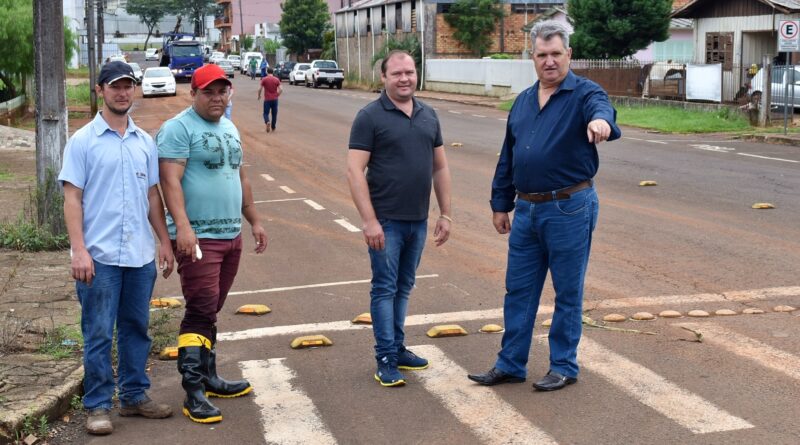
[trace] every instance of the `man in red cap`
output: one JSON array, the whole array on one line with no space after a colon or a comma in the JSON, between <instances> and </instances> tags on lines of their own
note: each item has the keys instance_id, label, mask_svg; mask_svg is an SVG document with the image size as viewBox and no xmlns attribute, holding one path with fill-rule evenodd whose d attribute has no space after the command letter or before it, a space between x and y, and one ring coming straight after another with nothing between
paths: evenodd
<instances>
[{"instance_id":1,"label":"man in red cap","mask_svg":"<svg viewBox=\"0 0 800 445\"><path fill-rule=\"evenodd\" d=\"M267 236L253 202L251 186L244 170L240 135L234 124L223 117L231 92L231 84L221 67L210 63L195 71L191 83L192 106L165 122L157 136L161 184L167 208L167 226L176 259L186 306L179 333L178 369L182 376L182 386L187 391L182 413L195 422L210 423L222 421L221 412L206 397L238 397L248 393L253 389L246 380L227 381L218 377L216 371L216 321L237 272L242 250L241 224L242 216L250 223L256 253L263 253L267 245Z\"/></svg>"}]
</instances>

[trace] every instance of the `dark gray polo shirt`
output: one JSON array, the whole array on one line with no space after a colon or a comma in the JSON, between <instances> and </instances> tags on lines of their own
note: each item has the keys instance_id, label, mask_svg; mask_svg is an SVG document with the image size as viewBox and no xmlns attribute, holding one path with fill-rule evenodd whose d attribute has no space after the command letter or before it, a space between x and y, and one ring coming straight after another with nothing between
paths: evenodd
<instances>
[{"instance_id":1,"label":"dark gray polo shirt","mask_svg":"<svg viewBox=\"0 0 800 445\"><path fill-rule=\"evenodd\" d=\"M370 103L358 112L351 129L349 148L371 152L366 176L372 204L378 218L411 221L426 220L429 211L433 169L433 149L443 144L440 125L435 111L429 106L414 97L413 101L414 107L410 118L393 104L384 91L380 98Z\"/></svg>"}]
</instances>

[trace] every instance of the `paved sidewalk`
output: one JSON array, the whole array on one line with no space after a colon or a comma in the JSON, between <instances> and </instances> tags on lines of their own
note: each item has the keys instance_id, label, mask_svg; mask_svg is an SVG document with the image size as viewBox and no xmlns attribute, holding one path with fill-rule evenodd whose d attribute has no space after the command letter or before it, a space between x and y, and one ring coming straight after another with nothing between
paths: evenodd
<instances>
[{"instance_id":1,"label":"paved sidewalk","mask_svg":"<svg viewBox=\"0 0 800 445\"><path fill-rule=\"evenodd\" d=\"M20 429L27 415L35 420L34 425L43 414L51 418L62 414L68 407L72 396L80 391L83 375L80 356L60 359L36 352L46 335L58 326L73 325L79 323L79 306L75 298L74 283L69 274L69 256L67 252L24 253L0 248L0 443L14 437L14 432ZM24 206L35 177L35 137L33 132L0 126L0 170L11 178L0 180L0 220L15 221Z\"/></svg>"}]
</instances>

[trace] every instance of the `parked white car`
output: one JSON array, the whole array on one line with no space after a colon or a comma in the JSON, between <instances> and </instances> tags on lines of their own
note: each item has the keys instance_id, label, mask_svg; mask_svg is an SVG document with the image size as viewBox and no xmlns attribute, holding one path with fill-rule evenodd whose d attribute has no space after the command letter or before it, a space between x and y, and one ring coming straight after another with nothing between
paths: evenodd
<instances>
[{"instance_id":1,"label":"parked white car","mask_svg":"<svg viewBox=\"0 0 800 445\"><path fill-rule=\"evenodd\" d=\"M310 64L306 63L297 63L293 68L289 75L289 81L290 85L300 84L305 82L305 75L306 71L310 69Z\"/></svg>"},{"instance_id":2,"label":"parked white car","mask_svg":"<svg viewBox=\"0 0 800 445\"><path fill-rule=\"evenodd\" d=\"M230 61L231 64L234 68L239 69L241 65L241 57L238 55L232 54L227 56L227 60Z\"/></svg>"},{"instance_id":3,"label":"parked white car","mask_svg":"<svg viewBox=\"0 0 800 445\"><path fill-rule=\"evenodd\" d=\"M308 87L318 88L322 84L327 84L329 88L335 87L341 90L344 79L344 75L343 70L338 68L336 61L332 60L313 60L310 65L310 69L305 74L305 86Z\"/></svg>"},{"instance_id":4,"label":"parked white car","mask_svg":"<svg viewBox=\"0 0 800 445\"><path fill-rule=\"evenodd\" d=\"M129 62L128 64L132 69L136 78L136 83L141 83L143 74L143 72L141 68L137 63L133 62Z\"/></svg>"},{"instance_id":5,"label":"parked white car","mask_svg":"<svg viewBox=\"0 0 800 445\"><path fill-rule=\"evenodd\" d=\"M153 67L145 69L141 85L143 97L149 97L157 95L176 95L176 82L174 76L168 67Z\"/></svg>"},{"instance_id":6,"label":"parked white car","mask_svg":"<svg viewBox=\"0 0 800 445\"><path fill-rule=\"evenodd\" d=\"M210 55L209 59L209 63L216 63L217 60L223 60L225 59L225 55L221 52L215 51Z\"/></svg>"},{"instance_id":7,"label":"parked white car","mask_svg":"<svg viewBox=\"0 0 800 445\"><path fill-rule=\"evenodd\" d=\"M159 60L158 48L147 48L145 54L145 60L148 61L155 60L155 61Z\"/></svg>"}]
</instances>

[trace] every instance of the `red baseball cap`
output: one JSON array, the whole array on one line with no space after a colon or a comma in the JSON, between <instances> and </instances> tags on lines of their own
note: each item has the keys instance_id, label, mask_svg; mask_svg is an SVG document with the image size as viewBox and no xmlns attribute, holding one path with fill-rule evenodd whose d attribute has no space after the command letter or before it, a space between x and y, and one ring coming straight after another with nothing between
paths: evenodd
<instances>
[{"instance_id":1,"label":"red baseball cap","mask_svg":"<svg viewBox=\"0 0 800 445\"><path fill-rule=\"evenodd\" d=\"M215 64L208 64L194 71L191 81L191 87L194 89L203 89L216 80L224 80L229 85L231 85L231 81L227 77L223 69L219 66Z\"/></svg>"}]
</instances>

